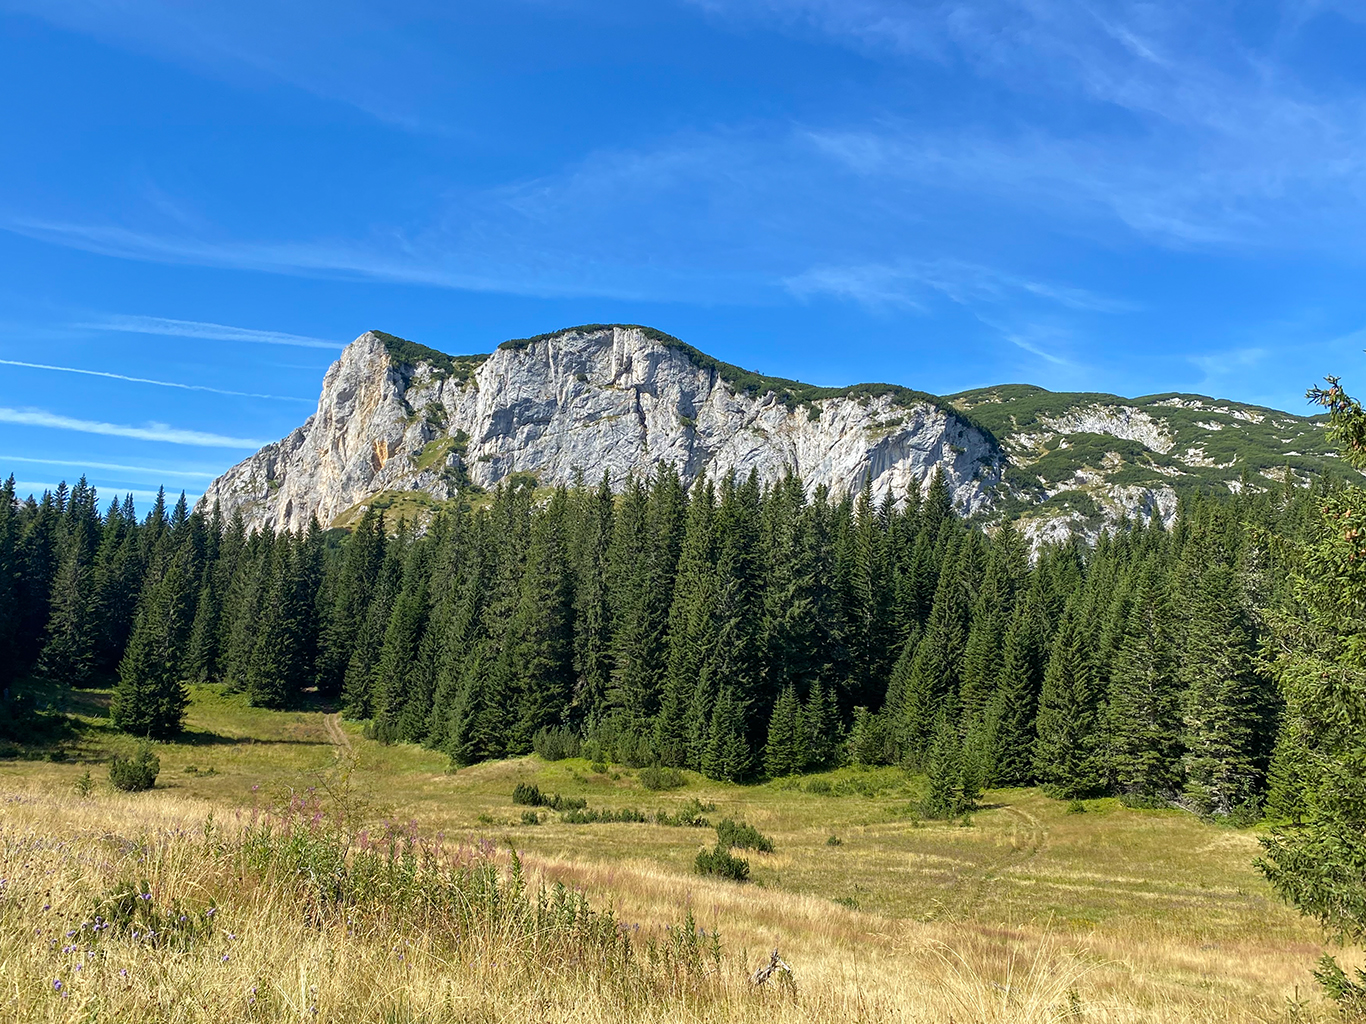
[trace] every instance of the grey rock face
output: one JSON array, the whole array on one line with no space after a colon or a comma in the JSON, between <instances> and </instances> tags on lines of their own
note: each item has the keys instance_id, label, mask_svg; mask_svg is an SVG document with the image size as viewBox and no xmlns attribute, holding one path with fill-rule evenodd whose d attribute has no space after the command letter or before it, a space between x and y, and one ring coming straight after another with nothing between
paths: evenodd
<instances>
[{"instance_id":1,"label":"grey rock face","mask_svg":"<svg viewBox=\"0 0 1366 1024\"><path fill-rule=\"evenodd\" d=\"M961 511L975 512L987 507L1002 472L1002 456L993 439L944 405L884 395L827 398L789 408L772 393L753 395L732 388L715 370L700 367L681 349L658 342L636 328L612 327L562 333L518 347L499 348L465 380L430 363L395 366L382 337L367 332L347 347L325 376L317 410L300 428L229 470L210 485L201 503L220 503L225 517L240 509L249 528L298 530L314 515L323 526L382 491L420 491L441 501L472 485L488 489L512 473L532 473L543 487L572 483L580 472L591 483L607 474L614 489L669 464L690 485L704 470L712 478L755 471L764 483L795 472L811 490L824 485L837 495L858 490L870 476L874 498L904 495L912 480L924 483L939 466Z\"/></svg>"}]
</instances>

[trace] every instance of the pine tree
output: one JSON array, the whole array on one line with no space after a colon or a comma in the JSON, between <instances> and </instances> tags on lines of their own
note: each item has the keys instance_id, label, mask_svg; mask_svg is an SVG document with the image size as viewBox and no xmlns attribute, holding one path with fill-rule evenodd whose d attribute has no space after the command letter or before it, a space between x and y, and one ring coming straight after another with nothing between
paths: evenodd
<instances>
[{"instance_id":1,"label":"pine tree","mask_svg":"<svg viewBox=\"0 0 1366 1024\"><path fill-rule=\"evenodd\" d=\"M1266 856L1257 864L1280 895L1347 941L1358 942L1366 935L1366 885L1360 865L1366 864L1366 695L1366 652L1358 640L1366 631L1366 490L1352 485L1322 500L1312 535L1292 579L1290 612L1277 626L1275 673L1287 700L1281 744L1294 743L1299 750L1279 752L1278 765L1290 768L1304 781L1304 797L1296 821L1279 826L1261 840ZM1336 378L1329 378L1329 387L1309 395L1330 410L1329 432L1347 461L1357 469L1366 468L1366 410L1343 392ZM1343 971L1332 961L1332 972L1341 977Z\"/></svg>"},{"instance_id":2,"label":"pine tree","mask_svg":"<svg viewBox=\"0 0 1366 1024\"><path fill-rule=\"evenodd\" d=\"M91 685L94 676L98 623L95 614L93 576L87 533L79 529L70 540L53 582L50 600L51 609L47 624L48 637L40 659L39 671L51 679L78 687Z\"/></svg>"},{"instance_id":3,"label":"pine tree","mask_svg":"<svg viewBox=\"0 0 1366 1024\"><path fill-rule=\"evenodd\" d=\"M773 708L770 718L764 755L764 769L771 778L778 778L799 773L805 768L807 760L806 724L800 703L793 687L789 685L783 689Z\"/></svg>"},{"instance_id":4,"label":"pine tree","mask_svg":"<svg viewBox=\"0 0 1366 1024\"><path fill-rule=\"evenodd\" d=\"M840 721L833 690L827 687L817 678L812 685L803 712L803 719L805 727L805 755L804 767L812 769L835 768L840 744Z\"/></svg>"},{"instance_id":5,"label":"pine tree","mask_svg":"<svg viewBox=\"0 0 1366 1024\"><path fill-rule=\"evenodd\" d=\"M568 571L565 526L567 494L560 488L533 527L517 608L508 630L507 647L510 675L522 688L509 744L514 753L530 752L532 735L546 726L561 724L568 710L574 685L573 657L572 580Z\"/></svg>"},{"instance_id":6,"label":"pine tree","mask_svg":"<svg viewBox=\"0 0 1366 1024\"><path fill-rule=\"evenodd\" d=\"M939 714L935 725L933 737L926 754L925 767L928 787L921 809L926 817L938 819L954 818L967 813L976 808L981 789L978 767L966 753L950 707Z\"/></svg>"},{"instance_id":7,"label":"pine tree","mask_svg":"<svg viewBox=\"0 0 1366 1024\"><path fill-rule=\"evenodd\" d=\"M181 729L188 698L179 670L179 657L190 627L193 605L188 550L183 550L170 562L161 578L151 582L140 603L140 608L128 646L119 667L119 679L111 699L110 714L114 726L130 734L161 739L174 735Z\"/></svg>"},{"instance_id":8,"label":"pine tree","mask_svg":"<svg viewBox=\"0 0 1366 1024\"><path fill-rule=\"evenodd\" d=\"M752 771L752 753L745 734L746 708L732 686L726 686L721 689L712 712L706 750L700 769L710 778L736 782L744 780Z\"/></svg>"},{"instance_id":9,"label":"pine tree","mask_svg":"<svg viewBox=\"0 0 1366 1024\"><path fill-rule=\"evenodd\" d=\"M1027 784L1035 778L1034 754L1038 708L1047 655L1047 628L1042 577L1036 573L1027 594L1017 606L1006 632L996 690L988 713L992 737L992 780L999 785L1013 786Z\"/></svg>"},{"instance_id":10,"label":"pine tree","mask_svg":"<svg viewBox=\"0 0 1366 1024\"><path fill-rule=\"evenodd\" d=\"M667 674L655 726L655 748L663 764L678 767L686 765L699 770L714 694L710 687L700 686L703 669L712 660L712 648L716 641L715 540L715 499L713 486L701 475L695 484L685 517L685 528L669 619L667 645Z\"/></svg>"},{"instance_id":11,"label":"pine tree","mask_svg":"<svg viewBox=\"0 0 1366 1024\"><path fill-rule=\"evenodd\" d=\"M1131 603L1116 666L1109 687L1110 768L1117 786L1123 792L1143 797L1173 798L1181 790L1181 691L1172 639L1173 623L1166 582L1160 569L1151 558L1142 567Z\"/></svg>"},{"instance_id":12,"label":"pine tree","mask_svg":"<svg viewBox=\"0 0 1366 1024\"><path fill-rule=\"evenodd\" d=\"M1069 605L1052 643L1051 655L1045 672L1038 710L1034 768L1036 776L1054 796L1075 799L1103 788L1099 727L1100 697L1093 674L1083 621L1088 617L1089 609L1080 592Z\"/></svg>"},{"instance_id":13,"label":"pine tree","mask_svg":"<svg viewBox=\"0 0 1366 1024\"><path fill-rule=\"evenodd\" d=\"M1187 794L1203 813L1226 813L1256 797L1264 785L1272 713L1269 686L1257 671L1255 633L1248 620L1240 588L1232 567L1217 564L1203 571L1191 594L1181 671L1187 685L1184 714L1185 730Z\"/></svg>"}]
</instances>

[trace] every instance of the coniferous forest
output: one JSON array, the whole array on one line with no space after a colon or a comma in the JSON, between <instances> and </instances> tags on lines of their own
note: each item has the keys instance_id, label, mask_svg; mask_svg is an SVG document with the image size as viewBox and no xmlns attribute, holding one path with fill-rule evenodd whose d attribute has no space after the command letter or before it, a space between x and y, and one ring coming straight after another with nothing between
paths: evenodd
<instances>
[{"instance_id":1,"label":"coniferous forest","mask_svg":"<svg viewBox=\"0 0 1366 1024\"><path fill-rule=\"evenodd\" d=\"M930 806L953 815L987 786L1040 784L1064 799L1111 792L1137 803L1178 801L1205 814L1245 813L1287 797L1298 751L1266 658L1275 611L1286 602L1289 554L1334 489L1285 487L1184 501L1172 528L1137 521L1088 545L1077 540L1036 553L1008 524L987 532L957 516L941 478L894 501L806 492L795 478L764 488L754 480L700 480L688 491L668 470L613 494L604 483L545 492L517 476L472 507L442 510L421 532L370 510L350 532L312 528L298 535L246 533L240 521L159 501L140 518L130 497L102 508L85 482L19 501L10 482L0 497L0 659L11 678L30 675L77 687L113 684L112 722L135 736L168 737L181 727L189 681L222 681L265 708L291 707L313 691L369 725L379 740L421 742L464 764L529 752L691 768L719 780L774 777L846 763L903 764L930 775Z\"/></svg>"}]
</instances>

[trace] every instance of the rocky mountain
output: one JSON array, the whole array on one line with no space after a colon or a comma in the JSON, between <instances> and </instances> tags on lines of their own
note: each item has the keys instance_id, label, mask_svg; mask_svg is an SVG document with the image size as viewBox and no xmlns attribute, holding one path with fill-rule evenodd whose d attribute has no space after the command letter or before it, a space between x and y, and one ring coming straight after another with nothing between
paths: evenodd
<instances>
[{"instance_id":1,"label":"rocky mountain","mask_svg":"<svg viewBox=\"0 0 1366 1024\"><path fill-rule=\"evenodd\" d=\"M368 332L349 345L325 375L317 411L299 429L229 470L210 485L202 502L220 504L226 516L240 509L250 527L296 530L315 515L322 524L344 525L369 503L415 512L440 501L477 494L516 473L531 474L539 487L597 480L606 473L614 489L667 463L689 484L704 470L713 477L756 471L765 482L794 471L809 485L842 494L871 479L875 497L901 493L940 466L959 508L971 513L989 508L1005 463L994 437L940 398L886 384L827 389L755 375L723 364L662 333L638 326L593 325L505 343L489 356L453 357L382 333Z\"/></svg>"},{"instance_id":2,"label":"rocky mountain","mask_svg":"<svg viewBox=\"0 0 1366 1024\"><path fill-rule=\"evenodd\" d=\"M324 525L345 526L370 505L419 518L446 500L471 500L515 474L529 474L541 488L607 477L614 488L668 464L689 484L705 471L712 478L755 471L764 482L795 472L811 487L843 495L870 482L875 499L899 495L940 468L961 511L990 519L1017 518L1037 541L1077 530L1090 535L1122 516L1172 515L1182 489L1281 485L1287 465L1299 479L1334 464L1319 420L1193 395L1163 395L1134 400L1099 394L1060 394L1014 384L941 398L886 383L824 388L756 374L722 363L663 333L635 325L590 325L504 343L491 355L453 356L379 332L367 332L348 346L325 375L317 411L298 429L229 470L210 485L201 501L230 515L240 509L250 528L298 529L315 516Z\"/></svg>"}]
</instances>

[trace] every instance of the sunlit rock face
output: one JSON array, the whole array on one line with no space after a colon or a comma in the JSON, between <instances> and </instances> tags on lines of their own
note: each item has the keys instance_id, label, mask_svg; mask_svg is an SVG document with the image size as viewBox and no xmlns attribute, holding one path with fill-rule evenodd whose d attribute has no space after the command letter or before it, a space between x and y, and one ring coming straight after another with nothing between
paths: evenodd
<instances>
[{"instance_id":1,"label":"sunlit rock face","mask_svg":"<svg viewBox=\"0 0 1366 1024\"><path fill-rule=\"evenodd\" d=\"M286 438L267 446L214 481L203 498L204 508L218 504L226 518L240 511L249 529L297 530L315 517L324 527L381 492L421 492L437 501L495 486L511 473L530 473L541 487L600 480L605 473L614 489L669 465L690 485L704 470L712 479L755 472L763 483L796 473L811 491L826 486L836 497L871 484L874 499L903 496L914 480L923 484L940 467L959 510L969 513L988 509L1001 477L1002 455L994 439L944 403L888 392L786 403L773 391L738 389L688 351L640 328L616 326L574 330L500 348L484 360L460 360L454 370L438 352L425 359L394 351L384 336L370 331L352 342L326 373L316 413Z\"/></svg>"}]
</instances>

